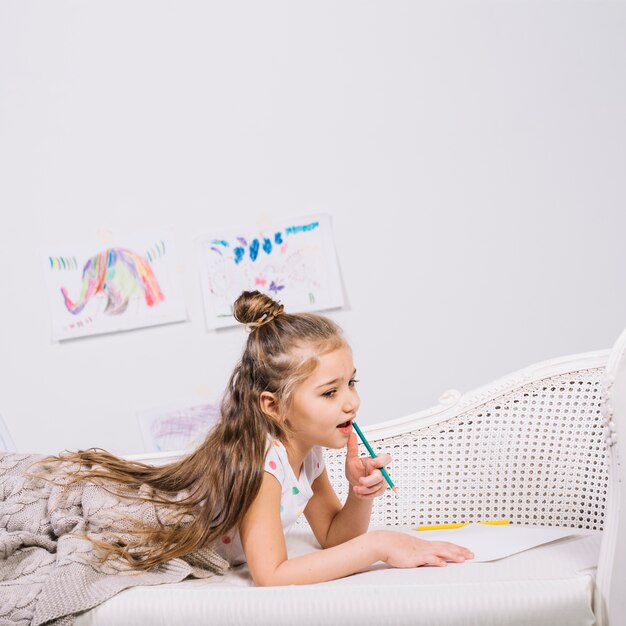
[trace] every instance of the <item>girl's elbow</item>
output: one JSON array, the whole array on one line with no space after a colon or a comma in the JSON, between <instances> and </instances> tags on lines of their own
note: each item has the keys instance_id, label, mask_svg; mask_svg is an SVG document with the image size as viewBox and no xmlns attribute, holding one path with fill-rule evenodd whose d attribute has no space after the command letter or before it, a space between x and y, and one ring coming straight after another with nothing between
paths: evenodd
<instances>
[{"instance_id":1,"label":"girl's elbow","mask_svg":"<svg viewBox=\"0 0 626 626\"><path fill-rule=\"evenodd\" d=\"M262 572L258 572L252 573L252 578L255 586L260 587L269 587L278 586L285 583L281 582L278 575L277 571L266 571Z\"/></svg>"}]
</instances>

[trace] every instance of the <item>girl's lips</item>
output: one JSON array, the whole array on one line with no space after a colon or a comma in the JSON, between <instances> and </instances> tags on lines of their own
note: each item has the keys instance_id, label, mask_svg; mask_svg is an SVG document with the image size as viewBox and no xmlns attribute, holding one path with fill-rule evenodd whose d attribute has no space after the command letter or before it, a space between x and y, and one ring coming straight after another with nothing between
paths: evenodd
<instances>
[{"instance_id":1,"label":"girl's lips","mask_svg":"<svg viewBox=\"0 0 626 626\"><path fill-rule=\"evenodd\" d=\"M343 434L348 435L349 435L352 430L352 419L348 420L343 424L337 426L337 427Z\"/></svg>"}]
</instances>

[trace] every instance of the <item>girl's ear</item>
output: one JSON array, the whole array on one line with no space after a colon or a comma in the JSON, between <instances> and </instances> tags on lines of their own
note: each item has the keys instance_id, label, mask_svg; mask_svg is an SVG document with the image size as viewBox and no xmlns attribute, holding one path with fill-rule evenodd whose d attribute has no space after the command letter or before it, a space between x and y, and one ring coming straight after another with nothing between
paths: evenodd
<instances>
[{"instance_id":1,"label":"girl's ear","mask_svg":"<svg viewBox=\"0 0 626 626\"><path fill-rule=\"evenodd\" d=\"M261 411L266 415L277 422L281 421L279 409L278 400L274 394L267 391L262 391L259 397L259 403Z\"/></svg>"}]
</instances>

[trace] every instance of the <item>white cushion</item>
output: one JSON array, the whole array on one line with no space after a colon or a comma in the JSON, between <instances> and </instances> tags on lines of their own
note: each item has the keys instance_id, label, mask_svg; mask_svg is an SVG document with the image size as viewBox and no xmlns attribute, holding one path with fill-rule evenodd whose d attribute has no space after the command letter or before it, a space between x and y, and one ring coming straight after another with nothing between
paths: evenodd
<instances>
[{"instance_id":1,"label":"white cushion","mask_svg":"<svg viewBox=\"0 0 626 626\"><path fill-rule=\"evenodd\" d=\"M601 537L601 532L578 531L578 535L558 540L494 562L454 564L441 568L392 569L379 562L364 572L338 580L314 585L260 588L254 586L246 565L233 569L224 576L203 580L186 580L180 583L129 589L82 615L75 622L75 626L135 626L140 623L155 626L188 626L198 624L217 626L343 625L484 626L592 626L595 622L592 610L593 585ZM309 529L299 529L288 535L288 549L290 557L320 549Z\"/></svg>"}]
</instances>

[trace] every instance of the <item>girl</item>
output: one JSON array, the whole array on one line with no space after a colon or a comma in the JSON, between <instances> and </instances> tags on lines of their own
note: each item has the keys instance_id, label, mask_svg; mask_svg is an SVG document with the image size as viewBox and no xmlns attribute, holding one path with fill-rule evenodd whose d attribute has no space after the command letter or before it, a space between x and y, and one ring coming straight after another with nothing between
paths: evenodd
<instances>
[{"instance_id":1,"label":"girl","mask_svg":"<svg viewBox=\"0 0 626 626\"><path fill-rule=\"evenodd\" d=\"M243 292L234 304L234 316L250 330L242 357L231 376L221 404L221 419L197 449L177 462L157 467L126 461L100 450L82 451L56 458L82 464L78 477L102 478L135 489L148 484L156 495L147 499L175 510L180 522L173 526L137 530L137 540L104 542L97 545L107 555L117 554L143 570L210 544L233 565L247 561L254 582L261 586L317 583L353 574L380 560L394 567L440 566L474 557L468 549L448 543L425 541L402 532L384 531L367 532L373 499L383 493L387 486L379 469L391 461L384 453L374 459L358 457L356 436L351 426L359 407L352 353L338 326L327 317L309 313L287 314L281 305L259 291ZM303 512L323 550L288 559L284 534ZM328 480L320 447L347 448L345 471L351 491L342 505Z\"/></svg>"}]
</instances>

